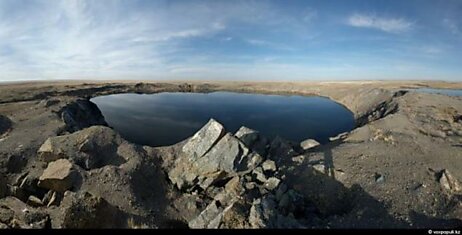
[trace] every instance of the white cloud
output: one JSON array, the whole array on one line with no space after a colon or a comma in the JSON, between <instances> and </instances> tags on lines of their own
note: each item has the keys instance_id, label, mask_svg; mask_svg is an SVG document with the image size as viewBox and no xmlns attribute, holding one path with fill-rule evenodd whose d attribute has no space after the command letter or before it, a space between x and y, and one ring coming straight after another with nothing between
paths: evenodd
<instances>
[{"instance_id":1,"label":"white cloud","mask_svg":"<svg viewBox=\"0 0 462 235\"><path fill-rule=\"evenodd\" d=\"M0 72L0 80L37 77L50 78L69 78L89 75L96 76L103 75L110 76L119 72L151 74L165 72L172 55L188 56L182 50L181 41L198 37L207 37L226 30L228 24L235 22L244 22L256 24L260 21L271 24L274 10L267 4L258 2L231 3L227 1L202 3L184 2L122 1L118 0L100 1L83 0L31 1L23 7L17 0L1 0L0 5ZM139 6L147 3L147 7Z\"/></svg>"},{"instance_id":2,"label":"white cloud","mask_svg":"<svg viewBox=\"0 0 462 235\"><path fill-rule=\"evenodd\" d=\"M414 23L406 20L402 18L383 18L373 15L357 14L353 14L348 18L347 23L348 25L356 27L370 28L380 30L391 33L396 33L405 32L411 30L414 25Z\"/></svg>"}]
</instances>

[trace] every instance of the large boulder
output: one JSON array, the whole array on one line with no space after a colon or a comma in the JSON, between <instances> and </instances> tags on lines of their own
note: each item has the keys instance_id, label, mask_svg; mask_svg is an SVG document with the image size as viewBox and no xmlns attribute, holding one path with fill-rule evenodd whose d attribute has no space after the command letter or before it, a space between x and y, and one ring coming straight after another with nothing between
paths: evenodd
<instances>
[{"instance_id":1,"label":"large boulder","mask_svg":"<svg viewBox=\"0 0 462 235\"><path fill-rule=\"evenodd\" d=\"M255 152L256 152L261 155L266 155L267 153L268 144L268 140L257 131L244 126L243 126L235 133L235 137L236 137L240 140L250 149Z\"/></svg>"},{"instance_id":2,"label":"large boulder","mask_svg":"<svg viewBox=\"0 0 462 235\"><path fill-rule=\"evenodd\" d=\"M185 156L179 158L172 170L168 172L170 180L177 185L179 189L186 187L197 185L204 189L219 180L236 174L243 171L247 170L248 162L249 161L248 156L249 150L237 139L228 133L207 153L203 156L198 158Z\"/></svg>"},{"instance_id":3,"label":"large boulder","mask_svg":"<svg viewBox=\"0 0 462 235\"><path fill-rule=\"evenodd\" d=\"M53 162L50 162L40 178L39 179L38 186L44 188L52 190L59 192L64 192L74 186L77 178L77 173L74 169L73 164L69 160L65 159L60 159Z\"/></svg>"},{"instance_id":4,"label":"large boulder","mask_svg":"<svg viewBox=\"0 0 462 235\"><path fill-rule=\"evenodd\" d=\"M125 141L113 130L104 126L93 126L80 131L62 136L51 137L47 139L37 152L40 160L48 162L63 158L71 160L77 165L85 169L92 169L101 167L107 165L119 165L127 161L117 153L118 147Z\"/></svg>"},{"instance_id":5,"label":"large boulder","mask_svg":"<svg viewBox=\"0 0 462 235\"><path fill-rule=\"evenodd\" d=\"M182 148L183 152L192 158L197 158L203 156L220 138L224 135L225 131L224 127L219 123L213 119L210 119L208 123L192 136Z\"/></svg>"},{"instance_id":6,"label":"large boulder","mask_svg":"<svg viewBox=\"0 0 462 235\"><path fill-rule=\"evenodd\" d=\"M80 99L69 104L59 111L62 119L66 125L66 130L70 132L74 132L95 125L103 125L108 126L101 112L96 105L92 102L86 99Z\"/></svg>"}]
</instances>

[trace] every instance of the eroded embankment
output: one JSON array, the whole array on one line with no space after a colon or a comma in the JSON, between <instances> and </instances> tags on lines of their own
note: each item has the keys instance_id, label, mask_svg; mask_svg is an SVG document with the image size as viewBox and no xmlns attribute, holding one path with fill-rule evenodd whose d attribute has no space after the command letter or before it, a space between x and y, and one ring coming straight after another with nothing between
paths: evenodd
<instances>
[{"instance_id":1,"label":"eroded embankment","mask_svg":"<svg viewBox=\"0 0 462 235\"><path fill-rule=\"evenodd\" d=\"M55 227L79 228L98 227L160 227L187 226L197 228L250 228L291 227L314 228L342 227L347 228L413 227L412 223L389 215L388 208L358 185L347 187L337 180L346 175L354 177L347 167L340 169L332 161L319 164L304 165L309 152L282 139L276 139L270 142L256 131L243 127L236 133L229 133L218 123L212 120L190 139L172 146L157 148L136 145L123 140L114 130L100 125L106 125L100 111L88 98L99 95L130 92L149 93L168 91L203 92L234 89L208 85L136 84L138 85L109 86L61 91L53 98L48 97L39 102L22 102L23 110L10 111L6 114L13 124L7 137L0 142L2 155L1 174L5 175L0 183L4 198L0 200L2 214L8 215L0 221L1 227ZM352 90L342 95L326 92L321 93L343 104L353 112L360 125L379 119L398 110L399 94L382 89L369 88ZM327 152L335 153L340 140L335 140L332 144L320 147ZM373 213L368 222L356 216L372 209ZM443 172L449 183L456 182L449 173Z\"/></svg>"}]
</instances>

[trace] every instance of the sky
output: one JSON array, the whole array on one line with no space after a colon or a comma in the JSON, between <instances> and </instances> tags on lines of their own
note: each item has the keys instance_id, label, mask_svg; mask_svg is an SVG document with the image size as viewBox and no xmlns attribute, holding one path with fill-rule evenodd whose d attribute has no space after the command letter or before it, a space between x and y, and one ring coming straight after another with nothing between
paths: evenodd
<instances>
[{"instance_id":1,"label":"sky","mask_svg":"<svg viewBox=\"0 0 462 235\"><path fill-rule=\"evenodd\" d=\"M341 80L402 79L443 80L462 81L462 0L354 0L344 1L276 0L272 1L258 0L213 0L207 1L137 0L0 0L0 81L64 79L120 79L243 80Z\"/></svg>"}]
</instances>

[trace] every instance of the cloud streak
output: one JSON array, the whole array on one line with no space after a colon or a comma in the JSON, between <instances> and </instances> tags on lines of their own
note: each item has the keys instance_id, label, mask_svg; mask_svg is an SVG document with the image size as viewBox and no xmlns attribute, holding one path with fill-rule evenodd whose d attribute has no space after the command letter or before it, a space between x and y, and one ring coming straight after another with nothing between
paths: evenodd
<instances>
[{"instance_id":1,"label":"cloud streak","mask_svg":"<svg viewBox=\"0 0 462 235\"><path fill-rule=\"evenodd\" d=\"M347 24L354 27L367 28L375 29L390 33L400 33L409 31L414 27L414 23L406 20L402 18L384 18L378 17L374 15L360 14L353 14L347 19Z\"/></svg>"}]
</instances>

